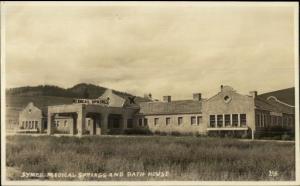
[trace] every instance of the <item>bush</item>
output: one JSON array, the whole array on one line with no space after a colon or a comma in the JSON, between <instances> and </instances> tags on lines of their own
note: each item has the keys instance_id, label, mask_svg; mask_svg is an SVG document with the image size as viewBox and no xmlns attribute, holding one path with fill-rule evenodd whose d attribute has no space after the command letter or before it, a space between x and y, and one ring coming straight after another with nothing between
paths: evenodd
<instances>
[{"instance_id":1,"label":"bush","mask_svg":"<svg viewBox=\"0 0 300 186\"><path fill-rule=\"evenodd\" d=\"M243 133L241 136L242 139L248 139L249 137L248 133Z\"/></svg>"},{"instance_id":2,"label":"bush","mask_svg":"<svg viewBox=\"0 0 300 186\"><path fill-rule=\"evenodd\" d=\"M146 129L125 129L124 132L124 134L131 135L153 135L153 134L150 130Z\"/></svg>"},{"instance_id":3,"label":"bush","mask_svg":"<svg viewBox=\"0 0 300 186\"><path fill-rule=\"evenodd\" d=\"M281 136L281 140L292 140L292 137L286 133L285 133Z\"/></svg>"},{"instance_id":4,"label":"bush","mask_svg":"<svg viewBox=\"0 0 300 186\"><path fill-rule=\"evenodd\" d=\"M170 134L173 136L181 136L182 134L180 132L176 131L172 131Z\"/></svg>"}]
</instances>

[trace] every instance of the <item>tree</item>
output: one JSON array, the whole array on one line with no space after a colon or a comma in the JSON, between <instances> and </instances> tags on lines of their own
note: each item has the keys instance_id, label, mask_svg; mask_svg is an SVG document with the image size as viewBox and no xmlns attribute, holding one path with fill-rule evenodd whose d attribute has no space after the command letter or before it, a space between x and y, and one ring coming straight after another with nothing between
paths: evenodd
<instances>
[{"instance_id":1,"label":"tree","mask_svg":"<svg viewBox=\"0 0 300 186\"><path fill-rule=\"evenodd\" d=\"M86 88L85 88L83 93L83 97L86 99L90 98L89 97L88 89Z\"/></svg>"}]
</instances>

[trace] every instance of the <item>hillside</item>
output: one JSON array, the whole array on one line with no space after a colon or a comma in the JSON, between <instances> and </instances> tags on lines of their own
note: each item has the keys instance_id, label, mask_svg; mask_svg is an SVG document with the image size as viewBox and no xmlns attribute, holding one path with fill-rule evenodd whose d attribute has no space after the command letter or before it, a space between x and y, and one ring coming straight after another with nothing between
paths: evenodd
<instances>
[{"instance_id":1,"label":"hillside","mask_svg":"<svg viewBox=\"0 0 300 186\"><path fill-rule=\"evenodd\" d=\"M106 88L98 86L91 84L86 84L82 83L74 86L70 88L65 89L57 86L47 85L43 85L32 87L31 86L21 87L9 89L6 91L6 95L11 96L52 96L59 97L80 98L96 98L102 95Z\"/></svg>"},{"instance_id":2,"label":"hillside","mask_svg":"<svg viewBox=\"0 0 300 186\"><path fill-rule=\"evenodd\" d=\"M264 99L266 99L270 96L275 96L277 99L290 105L295 105L295 88L293 87L289 88L288 88L275 91L271 92L264 93L259 95L258 96Z\"/></svg>"},{"instance_id":3,"label":"hillside","mask_svg":"<svg viewBox=\"0 0 300 186\"><path fill-rule=\"evenodd\" d=\"M67 104L71 104L74 98L88 98L92 99L100 97L107 89L107 88L91 84L80 83L70 88L65 89L57 86L46 85L42 85L33 87L29 86L23 87L13 88L6 90L6 106L16 108L22 108L26 106L29 102L33 102L37 106L41 108L46 107L52 105ZM114 90L113 91L114 93L126 99L128 96L132 96L131 94ZM135 99L139 102L148 101L143 98L138 97Z\"/></svg>"}]
</instances>

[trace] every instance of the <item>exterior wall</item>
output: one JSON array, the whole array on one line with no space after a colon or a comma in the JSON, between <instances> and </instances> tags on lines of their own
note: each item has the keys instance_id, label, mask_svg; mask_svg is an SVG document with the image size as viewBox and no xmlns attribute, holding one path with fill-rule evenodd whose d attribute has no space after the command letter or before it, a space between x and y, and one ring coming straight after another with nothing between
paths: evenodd
<instances>
[{"instance_id":1,"label":"exterior wall","mask_svg":"<svg viewBox=\"0 0 300 186\"><path fill-rule=\"evenodd\" d=\"M6 132L13 132L13 133L17 131L18 129L19 131L19 115L20 109L13 107L6 107L6 115L5 120Z\"/></svg>"},{"instance_id":2,"label":"exterior wall","mask_svg":"<svg viewBox=\"0 0 300 186\"><path fill-rule=\"evenodd\" d=\"M272 116L271 116L269 111L261 110L256 109L255 112L255 126L257 131L259 131L263 129L271 127L271 126L275 124L272 124Z\"/></svg>"},{"instance_id":3,"label":"exterior wall","mask_svg":"<svg viewBox=\"0 0 300 186\"><path fill-rule=\"evenodd\" d=\"M232 123L232 114L246 114L246 127L248 127L253 130L255 130L254 103L254 98L250 96L238 94L230 87L226 87L221 88L221 92L209 99L204 102L203 103L203 116L204 126L210 128L210 115L223 115L223 122L225 122L224 114L230 114L231 120ZM232 127L232 130L238 130L239 127ZM219 127L222 128L228 128L226 127ZM240 117L239 120L240 122Z\"/></svg>"},{"instance_id":4,"label":"exterior wall","mask_svg":"<svg viewBox=\"0 0 300 186\"><path fill-rule=\"evenodd\" d=\"M135 127L141 129L147 129L154 133L157 132L162 132L169 133L173 132L186 133L199 133L203 134L206 133L206 128L203 122L203 117L201 113L196 113L198 114L185 114L163 115L153 115L139 116L135 118ZM193 125L191 122L191 118L193 117L195 118L195 122ZM178 124L178 118L182 118L182 123ZM170 121L167 125L166 122L167 118L171 118L168 120ZM145 120L146 118L147 122L145 124ZM158 123L155 123L155 119L156 121Z\"/></svg>"},{"instance_id":5,"label":"exterior wall","mask_svg":"<svg viewBox=\"0 0 300 186\"><path fill-rule=\"evenodd\" d=\"M73 125L69 127L71 134L76 134L80 135L87 134L95 134L97 135L115 133L123 133L124 129L126 129L128 119L133 118L134 114L137 112L137 108L110 107L106 106L97 105L91 104L69 104L71 105L66 105L48 106L48 134L52 134L56 132L56 131L60 132L60 131L64 132L68 130L67 127L57 130L55 126L56 125L55 120L55 116L58 114L70 115L71 118L73 118L74 122L69 122ZM119 128L111 128L107 126L111 123L109 119L111 115L116 115L120 118L119 123ZM86 126L89 120L87 120L88 116L93 117L90 123L90 126Z\"/></svg>"},{"instance_id":6,"label":"exterior wall","mask_svg":"<svg viewBox=\"0 0 300 186\"><path fill-rule=\"evenodd\" d=\"M77 134L79 135L88 134L92 135L111 134L117 134L122 133L127 129L143 129L154 133L159 132L170 133L174 132L183 133L191 133L206 134L210 131L245 131L252 130L252 136L257 130L257 133L273 126L280 126L289 128L294 130L295 124L295 117L293 114L277 113L260 109L266 109L263 107L255 107L255 95L250 96L239 94L229 86L222 86L221 91L216 95L206 100L201 100L201 104L189 104L188 106L181 104L171 111L167 109L164 104L151 108L154 112L140 112L148 114L145 115L137 113L139 108L134 106L122 107L124 103L124 99L117 96L111 96L112 92L107 92L106 96L110 96L110 100L119 106L114 106L90 104L75 104L51 106L48 107L48 119L43 118L42 111L30 103L19 113L19 128L23 130L27 129L32 130L40 131L46 128L45 123L48 125L48 134L59 133L68 133L73 135ZM234 114L238 114L238 124L234 127L233 118ZM244 113L246 117L246 122L245 126L241 125L241 117ZM215 116L215 125L213 128L210 124L210 116ZM217 118L219 114L222 119L221 125L218 127ZM159 113L157 108L163 108L169 112ZM113 126L115 122L114 117L118 122L118 127ZM230 119L225 121L226 115L230 115ZM182 109L190 112L181 113ZM179 124L179 118L183 118ZM192 124L192 118L196 121ZM169 118L169 123L165 122ZM175 103L170 101L168 104ZM194 114L185 114L194 112ZM225 124L230 121L228 125Z\"/></svg>"},{"instance_id":7,"label":"exterior wall","mask_svg":"<svg viewBox=\"0 0 300 186\"><path fill-rule=\"evenodd\" d=\"M295 131L295 127L294 116L293 114L280 113L276 113L268 111L256 109L255 112L255 119L256 131L261 132L262 132L267 129L271 129L273 128L280 127L284 129L289 129L293 132Z\"/></svg>"},{"instance_id":8,"label":"exterior wall","mask_svg":"<svg viewBox=\"0 0 300 186\"><path fill-rule=\"evenodd\" d=\"M18 118L10 117L6 117L6 130L9 131L14 131L19 129L19 122Z\"/></svg>"},{"instance_id":9,"label":"exterior wall","mask_svg":"<svg viewBox=\"0 0 300 186\"><path fill-rule=\"evenodd\" d=\"M55 118L54 121L54 129L56 133L70 133L70 127L71 127L73 123L73 119L69 117L61 117L59 118Z\"/></svg>"},{"instance_id":10,"label":"exterior wall","mask_svg":"<svg viewBox=\"0 0 300 186\"><path fill-rule=\"evenodd\" d=\"M86 118L85 125L84 129L85 133L90 134L94 133L92 131L95 129L93 128L96 123L95 124L96 121L94 119L90 118Z\"/></svg>"},{"instance_id":11,"label":"exterior wall","mask_svg":"<svg viewBox=\"0 0 300 186\"><path fill-rule=\"evenodd\" d=\"M42 124L43 118L42 111L38 108L33 105L33 103L30 103L20 112L19 117L19 128L21 131L24 130L36 131L36 132L40 131L41 132L43 131Z\"/></svg>"},{"instance_id":12,"label":"exterior wall","mask_svg":"<svg viewBox=\"0 0 300 186\"><path fill-rule=\"evenodd\" d=\"M64 133L69 134L72 126L73 126L74 122L73 118L71 117L56 117L58 118L54 118L54 128L56 133ZM85 120L84 133L86 134L90 134L93 129L94 120L91 118L86 118Z\"/></svg>"}]
</instances>

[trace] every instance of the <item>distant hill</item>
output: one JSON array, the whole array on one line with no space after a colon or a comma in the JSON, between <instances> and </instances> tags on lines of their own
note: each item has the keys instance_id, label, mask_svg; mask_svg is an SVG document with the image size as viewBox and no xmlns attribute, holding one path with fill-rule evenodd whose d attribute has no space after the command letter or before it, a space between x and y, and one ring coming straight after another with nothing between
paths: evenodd
<instances>
[{"instance_id":1,"label":"distant hill","mask_svg":"<svg viewBox=\"0 0 300 186\"><path fill-rule=\"evenodd\" d=\"M37 106L41 108L46 107L52 105L67 104L71 104L74 98L88 98L92 99L100 97L107 89L107 88L91 84L82 83L74 86L70 88L65 89L57 86L48 85L32 86L21 87L8 89L6 91L6 106L8 107L21 108L26 106L29 102L33 102ZM133 95L125 92L121 92L116 90L113 90L114 93L124 98L126 98ZM141 97L137 97L136 99L138 102L149 101Z\"/></svg>"},{"instance_id":2,"label":"distant hill","mask_svg":"<svg viewBox=\"0 0 300 186\"><path fill-rule=\"evenodd\" d=\"M13 96L53 96L60 97L81 98L96 98L102 95L107 88L90 84L81 83L74 86L70 88L65 89L57 86L47 85L34 86L34 87L30 86L14 88L9 89L6 91L6 95Z\"/></svg>"},{"instance_id":3,"label":"distant hill","mask_svg":"<svg viewBox=\"0 0 300 186\"><path fill-rule=\"evenodd\" d=\"M103 94L106 90L107 88L91 84L82 83L74 86L70 88L65 89L57 86L47 85L41 85L32 87L32 86L21 87L8 89L6 91L6 95L11 96L53 96L60 97L81 98L88 98L92 99L97 98ZM130 94L125 92L121 92L116 90L113 90L113 92L120 96L133 96Z\"/></svg>"},{"instance_id":4,"label":"distant hill","mask_svg":"<svg viewBox=\"0 0 300 186\"><path fill-rule=\"evenodd\" d=\"M264 99L266 99L270 96L275 96L277 99L290 105L295 105L295 88L293 87L289 88L288 88L275 91L271 92L264 93L259 95L258 96Z\"/></svg>"}]
</instances>

